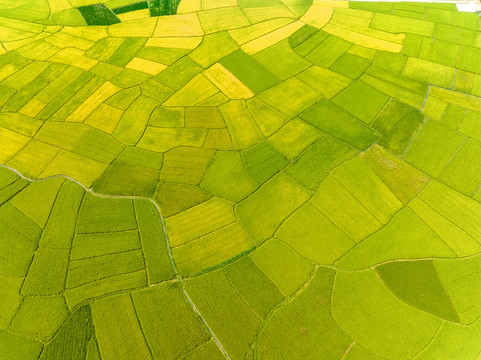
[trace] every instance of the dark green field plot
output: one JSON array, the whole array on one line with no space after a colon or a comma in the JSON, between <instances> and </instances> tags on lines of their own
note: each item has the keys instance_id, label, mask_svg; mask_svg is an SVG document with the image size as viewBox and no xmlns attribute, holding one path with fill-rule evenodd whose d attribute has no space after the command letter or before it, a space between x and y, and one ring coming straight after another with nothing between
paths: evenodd
<instances>
[{"instance_id":1,"label":"dark green field plot","mask_svg":"<svg viewBox=\"0 0 481 360\"><path fill-rule=\"evenodd\" d=\"M182 0L152 0L148 1L148 7L150 12L150 16L174 15L177 13L177 9L181 1Z\"/></svg>"},{"instance_id":2,"label":"dark green field plot","mask_svg":"<svg viewBox=\"0 0 481 360\"><path fill-rule=\"evenodd\" d=\"M102 4L94 4L92 5L84 6L77 8L85 19L88 25L109 25L121 22L120 21L115 14L115 12L113 12L104 5Z\"/></svg>"}]
</instances>

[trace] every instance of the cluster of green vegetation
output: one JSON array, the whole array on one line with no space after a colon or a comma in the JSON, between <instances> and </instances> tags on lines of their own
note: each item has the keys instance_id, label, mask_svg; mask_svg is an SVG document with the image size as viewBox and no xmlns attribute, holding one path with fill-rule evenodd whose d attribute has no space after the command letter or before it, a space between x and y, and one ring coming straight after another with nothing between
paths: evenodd
<instances>
[{"instance_id":1,"label":"cluster of green vegetation","mask_svg":"<svg viewBox=\"0 0 481 360\"><path fill-rule=\"evenodd\" d=\"M150 0L21 0L0 2L0 324L0 360L73 359L77 360L164 359L205 360L228 359L477 360L481 351L481 65L481 22L477 14L458 12L454 4L280 0Z\"/></svg>"},{"instance_id":2,"label":"cluster of green vegetation","mask_svg":"<svg viewBox=\"0 0 481 360\"><path fill-rule=\"evenodd\" d=\"M77 8L85 20L87 25L112 25L120 22L119 15L135 12L123 18L126 20L130 20L132 16L136 17L140 15L142 17L147 14L152 17L167 15L175 15L179 4L181 0L155 0L138 2L131 0L114 0L106 2L107 4L97 3L94 4L81 6ZM147 13L141 10L149 11ZM117 6L114 8L111 6Z\"/></svg>"}]
</instances>

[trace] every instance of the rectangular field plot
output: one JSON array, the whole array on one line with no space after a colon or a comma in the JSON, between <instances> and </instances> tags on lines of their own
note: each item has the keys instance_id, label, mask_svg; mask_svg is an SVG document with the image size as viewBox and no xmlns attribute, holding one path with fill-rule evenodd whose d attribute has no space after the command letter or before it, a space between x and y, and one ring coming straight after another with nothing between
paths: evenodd
<instances>
[{"instance_id":1,"label":"rectangular field plot","mask_svg":"<svg viewBox=\"0 0 481 360\"><path fill-rule=\"evenodd\" d=\"M251 56L240 50L220 60L220 63L232 73L256 94L261 92L279 83L279 79L266 68Z\"/></svg>"},{"instance_id":2,"label":"rectangular field plot","mask_svg":"<svg viewBox=\"0 0 481 360\"><path fill-rule=\"evenodd\" d=\"M58 153L60 150L58 147L51 145L33 139L6 164L16 169L26 176L33 178L38 177Z\"/></svg>"},{"instance_id":3,"label":"rectangular field plot","mask_svg":"<svg viewBox=\"0 0 481 360\"><path fill-rule=\"evenodd\" d=\"M96 129L90 129L79 141L73 148L72 151L78 154L86 157L90 159L104 163L109 164L118 156L123 149L122 145L111 137L103 132Z\"/></svg>"},{"instance_id":4,"label":"rectangular field plot","mask_svg":"<svg viewBox=\"0 0 481 360\"><path fill-rule=\"evenodd\" d=\"M0 329L6 329L12 320L17 310L20 305L23 298L20 294L20 292L22 285L22 279L3 275L0 275L0 281L2 281L3 286L0 290L0 296L4 299L0 306Z\"/></svg>"},{"instance_id":5,"label":"rectangular field plot","mask_svg":"<svg viewBox=\"0 0 481 360\"><path fill-rule=\"evenodd\" d=\"M4 141L0 150L0 161L5 162L9 160L18 152L28 143L28 138L22 135L12 131L0 127L0 135L2 138L2 142Z\"/></svg>"},{"instance_id":6,"label":"rectangular field plot","mask_svg":"<svg viewBox=\"0 0 481 360\"><path fill-rule=\"evenodd\" d=\"M315 48L306 56L306 59L319 66L327 68L331 67L352 45L352 44L336 36L330 35Z\"/></svg>"},{"instance_id":7,"label":"rectangular field plot","mask_svg":"<svg viewBox=\"0 0 481 360\"><path fill-rule=\"evenodd\" d=\"M24 295L56 295L62 293L64 289L69 257L69 250L57 249L50 249L38 248L35 255L24 282L21 293Z\"/></svg>"},{"instance_id":8,"label":"rectangular field plot","mask_svg":"<svg viewBox=\"0 0 481 360\"><path fill-rule=\"evenodd\" d=\"M96 192L113 194L118 195L129 195L150 196L154 191L159 175L159 171L150 167L139 165L134 162L124 161L119 157L116 161L114 161L98 180L94 183L93 188ZM130 177L133 173L137 174L133 177Z\"/></svg>"},{"instance_id":9,"label":"rectangular field plot","mask_svg":"<svg viewBox=\"0 0 481 360\"><path fill-rule=\"evenodd\" d=\"M410 209L405 207L400 210L385 227L369 236L354 249L341 258L336 265L344 269L363 269L389 260L400 259L409 259L424 258L433 256L438 257L455 257L456 255L451 248Z\"/></svg>"},{"instance_id":10,"label":"rectangular field plot","mask_svg":"<svg viewBox=\"0 0 481 360\"><path fill-rule=\"evenodd\" d=\"M478 253L481 248L480 244L458 226L435 210L422 200L416 197L408 206L430 227L435 230L436 233L459 257L468 256Z\"/></svg>"},{"instance_id":11,"label":"rectangular field plot","mask_svg":"<svg viewBox=\"0 0 481 360\"><path fill-rule=\"evenodd\" d=\"M419 81L424 82L430 83L442 87L449 88L454 81L455 69L447 66L413 58L409 58L403 71L403 75L407 76Z\"/></svg>"},{"instance_id":12,"label":"rectangular field plot","mask_svg":"<svg viewBox=\"0 0 481 360\"><path fill-rule=\"evenodd\" d=\"M183 183L195 185L199 184L206 169L210 163L215 153L211 150L188 147L178 147L164 153L163 166L160 173L160 180L175 183Z\"/></svg>"},{"instance_id":13,"label":"rectangular field plot","mask_svg":"<svg viewBox=\"0 0 481 360\"><path fill-rule=\"evenodd\" d=\"M88 130L87 126L83 124L78 124L62 122L46 122L38 132L35 137L37 140L53 145L69 150L71 150L73 147Z\"/></svg>"},{"instance_id":14,"label":"rectangular field plot","mask_svg":"<svg viewBox=\"0 0 481 360\"><path fill-rule=\"evenodd\" d=\"M291 78L263 92L259 96L261 100L262 100L290 118L296 116L304 110L315 104L322 96L312 88L295 78Z\"/></svg>"},{"instance_id":15,"label":"rectangular field plot","mask_svg":"<svg viewBox=\"0 0 481 360\"><path fill-rule=\"evenodd\" d=\"M3 236L0 238L1 262L0 269L2 274L9 276L18 277L22 277L26 275L34 254L32 250L27 250L22 246ZM4 230L2 225L0 225L0 229L3 231Z\"/></svg>"},{"instance_id":16,"label":"rectangular field plot","mask_svg":"<svg viewBox=\"0 0 481 360\"><path fill-rule=\"evenodd\" d=\"M208 68L215 63L238 50L239 48L238 44L231 38L227 32L219 32L211 35L205 36L200 45L193 51L189 54L189 58L193 60L198 64L204 68Z\"/></svg>"},{"instance_id":17,"label":"rectangular field plot","mask_svg":"<svg viewBox=\"0 0 481 360\"><path fill-rule=\"evenodd\" d=\"M422 200L442 216L446 218L464 231L478 242L481 242L481 225L475 220L481 212L481 208L478 202L461 194L450 188L437 182L431 182L419 196Z\"/></svg>"},{"instance_id":18,"label":"rectangular field plot","mask_svg":"<svg viewBox=\"0 0 481 360\"><path fill-rule=\"evenodd\" d=\"M439 176L461 144L463 137L459 134L441 125L435 121L430 120L425 126L418 136L414 140L410 148L406 157L406 161L427 174L435 177Z\"/></svg>"},{"instance_id":19,"label":"rectangular field plot","mask_svg":"<svg viewBox=\"0 0 481 360\"><path fill-rule=\"evenodd\" d=\"M318 210L315 207L308 203L297 211L281 225L275 236L283 241L305 258L320 264L331 264L352 247L355 243L344 233L340 230Z\"/></svg>"},{"instance_id":20,"label":"rectangular field plot","mask_svg":"<svg viewBox=\"0 0 481 360\"><path fill-rule=\"evenodd\" d=\"M334 176L329 176L321 185L318 191L311 202L315 207L354 241L359 242L365 237L381 227L381 222L372 215Z\"/></svg>"},{"instance_id":21,"label":"rectangular field plot","mask_svg":"<svg viewBox=\"0 0 481 360\"><path fill-rule=\"evenodd\" d=\"M174 247L185 244L193 240L206 235L224 227L237 221L233 208L233 204L219 198L214 198L192 208L166 219L166 225L169 236L170 245Z\"/></svg>"},{"instance_id":22,"label":"rectangular field plot","mask_svg":"<svg viewBox=\"0 0 481 360\"><path fill-rule=\"evenodd\" d=\"M334 103L363 121L369 124L384 106L389 99L387 96L376 90L366 85L361 81L354 82L332 99L333 103Z\"/></svg>"},{"instance_id":23,"label":"rectangular field plot","mask_svg":"<svg viewBox=\"0 0 481 360\"><path fill-rule=\"evenodd\" d=\"M3 355L7 358L13 360L36 359L40 354L42 350L43 345L39 342L32 340L27 339L19 335L15 335L11 333L2 330L0 333L0 350Z\"/></svg>"},{"instance_id":24,"label":"rectangular field plot","mask_svg":"<svg viewBox=\"0 0 481 360\"><path fill-rule=\"evenodd\" d=\"M413 107L417 109L421 109L423 105L427 90L427 86L425 86L424 93L420 94L422 88L422 84L409 78L400 76L394 76L386 72L373 74L368 69L368 73L362 76L361 81L375 89L389 96ZM405 81L410 80L412 81Z\"/></svg>"},{"instance_id":25,"label":"rectangular field plot","mask_svg":"<svg viewBox=\"0 0 481 360\"><path fill-rule=\"evenodd\" d=\"M282 154L289 159L294 159L315 141L323 136L321 132L299 119L295 118L280 129L268 139L268 142Z\"/></svg>"},{"instance_id":26,"label":"rectangular field plot","mask_svg":"<svg viewBox=\"0 0 481 360\"><path fill-rule=\"evenodd\" d=\"M396 196L399 199L405 204L422 191L429 181L429 177L386 151L379 146L376 145L366 152L361 154L361 158L373 169L376 174L389 188Z\"/></svg>"},{"instance_id":27,"label":"rectangular field plot","mask_svg":"<svg viewBox=\"0 0 481 360\"><path fill-rule=\"evenodd\" d=\"M169 258L168 251L166 244L164 231L159 214L155 206L149 201L142 199L134 202L137 219L139 226L139 232L146 263L148 276L150 283L155 283L172 278L174 274L171 262Z\"/></svg>"},{"instance_id":28,"label":"rectangular field plot","mask_svg":"<svg viewBox=\"0 0 481 360\"><path fill-rule=\"evenodd\" d=\"M75 260L70 261L67 277L67 288L73 288L108 277L139 271L145 269L145 263L142 252L139 249L130 251L107 255Z\"/></svg>"},{"instance_id":29,"label":"rectangular field plot","mask_svg":"<svg viewBox=\"0 0 481 360\"><path fill-rule=\"evenodd\" d=\"M71 246L77 220L78 213L82 199L84 195L84 190L77 184L67 180L62 186L53 205L41 238L40 245L50 248L69 249Z\"/></svg>"},{"instance_id":30,"label":"rectangular field plot","mask_svg":"<svg viewBox=\"0 0 481 360\"><path fill-rule=\"evenodd\" d=\"M470 139L468 139L460 148L446 168L441 177L440 180L461 193L468 196L473 196L478 189L481 182L480 172L476 170L480 167L479 156L481 150L481 146L476 142Z\"/></svg>"},{"instance_id":31,"label":"rectangular field plot","mask_svg":"<svg viewBox=\"0 0 481 360\"><path fill-rule=\"evenodd\" d=\"M360 150L363 150L370 146L379 136L377 132L369 127L362 121L340 108L329 100L323 99L315 105L301 114L300 118L316 128L333 136Z\"/></svg>"},{"instance_id":32,"label":"rectangular field plot","mask_svg":"<svg viewBox=\"0 0 481 360\"><path fill-rule=\"evenodd\" d=\"M179 282L172 284L163 284L147 290L136 291L132 293L133 303L142 329L154 359L175 359L193 350L205 342L209 340L209 336L199 317L194 312L180 288Z\"/></svg>"},{"instance_id":33,"label":"rectangular field plot","mask_svg":"<svg viewBox=\"0 0 481 360\"><path fill-rule=\"evenodd\" d=\"M252 357L252 349L250 345L253 340L260 321L232 286L226 275L220 270L190 280L185 285L185 289L201 314L228 353L237 358Z\"/></svg>"},{"instance_id":34,"label":"rectangular field plot","mask_svg":"<svg viewBox=\"0 0 481 360\"><path fill-rule=\"evenodd\" d=\"M74 239L70 256L70 260L77 260L92 257L101 256L126 251L135 250L141 248L140 240L138 231L133 230L132 231L105 233L97 233L77 234Z\"/></svg>"},{"instance_id":35,"label":"rectangular field plot","mask_svg":"<svg viewBox=\"0 0 481 360\"><path fill-rule=\"evenodd\" d=\"M325 136L309 147L285 169L286 173L290 175L300 183L305 186L312 189L316 189L322 181L329 173L333 169L347 159L356 155L358 152L346 144L330 136Z\"/></svg>"},{"instance_id":36,"label":"rectangular field plot","mask_svg":"<svg viewBox=\"0 0 481 360\"><path fill-rule=\"evenodd\" d=\"M191 274L229 259L251 248L253 244L235 216L233 209L233 204L219 198L214 198L166 219L166 223L170 244L173 248L173 254L176 259L176 263L182 273ZM211 221L205 221L208 217Z\"/></svg>"},{"instance_id":37,"label":"rectangular field plot","mask_svg":"<svg viewBox=\"0 0 481 360\"><path fill-rule=\"evenodd\" d=\"M35 250L39 241L42 230L36 223L11 204L7 203L0 207L0 218L1 238L15 244L17 246L23 247L27 250Z\"/></svg>"},{"instance_id":38,"label":"rectangular field plot","mask_svg":"<svg viewBox=\"0 0 481 360\"><path fill-rule=\"evenodd\" d=\"M411 142L412 137L417 133L423 124L424 118L420 112L415 109L396 101L389 101L383 109L373 121L371 126L381 133L383 133L378 143L385 149L396 155L403 155L406 149Z\"/></svg>"},{"instance_id":39,"label":"rectangular field plot","mask_svg":"<svg viewBox=\"0 0 481 360\"><path fill-rule=\"evenodd\" d=\"M102 359L120 359L128 357L135 358L141 360L151 360L152 356L146 342L139 324L131 298L129 294L122 294L99 300L92 304L92 315L95 327L95 331Z\"/></svg>"},{"instance_id":40,"label":"rectangular field plot","mask_svg":"<svg viewBox=\"0 0 481 360\"><path fill-rule=\"evenodd\" d=\"M301 73L296 76L297 78L307 84L321 93L325 97L330 99L336 95L350 84L352 80L342 75L325 68L317 66L313 66Z\"/></svg>"},{"instance_id":41,"label":"rectangular field plot","mask_svg":"<svg viewBox=\"0 0 481 360\"><path fill-rule=\"evenodd\" d=\"M242 162L241 156L237 152L223 151L217 152L204 176L200 185L202 188L207 190L214 195L236 202L241 200L254 191L259 185L252 179L247 172Z\"/></svg>"},{"instance_id":42,"label":"rectangular field plot","mask_svg":"<svg viewBox=\"0 0 481 360\"><path fill-rule=\"evenodd\" d=\"M289 215L306 202L311 194L309 190L300 185L291 177L282 173L279 173L268 181L249 197L241 202L236 207L236 212L242 224L253 240L256 245L271 237L278 227Z\"/></svg>"},{"instance_id":43,"label":"rectangular field plot","mask_svg":"<svg viewBox=\"0 0 481 360\"><path fill-rule=\"evenodd\" d=\"M259 183L263 183L275 174L289 163L287 159L285 158L266 142L265 142L242 151L241 155L247 171L251 177Z\"/></svg>"},{"instance_id":44,"label":"rectangular field plot","mask_svg":"<svg viewBox=\"0 0 481 360\"><path fill-rule=\"evenodd\" d=\"M424 21L412 19L379 13L375 13L371 25L372 28L382 30L387 32L396 33L400 33L402 32L419 35L430 37L433 37L435 28L435 24L431 22Z\"/></svg>"},{"instance_id":45,"label":"rectangular field plot","mask_svg":"<svg viewBox=\"0 0 481 360\"><path fill-rule=\"evenodd\" d=\"M29 184L28 180L22 179L19 178L11 183L3 187L0 191L0 205L1 205L8 201L8 200L14 196L27 186L29 185Z\"/></svg>"},{"instance_id":46,"label":"rectangular field plot","mask_svg":"<svg viewBox=\"0 0 481 360\"><path fill-rule=\"evenodd\" d=\"M138 271L133 273L128 273L101 279L75 288L65 290L65 298L68 306L71 310L84 301L98 297L104 297L107 295L116 293L120 291L142 288L148 285L146 271Z\"/></svg>"},{"instance_id":47,"label":"rectangular field plot","mask_svg":"<svg viewBox=\"0 0 481 360\"><path fill-rule=\"evenodd\" d=\"M262 140L263 135L257 124L244 101L234 100L220 106L220 110L223 116L232 139L235 149L244 149L256 144Z\"/></svg>"},{"instance_id":48,"label":"rectangular field plot","mask_svg":"<svg viewBox=\"0 0 481 360\"><path fill-rule=\"evenodd\" d=\"M254 244L240 223L236 222L185 244L173 248L172 252L179 270L183 274L194 274L201 271L222 263L252 248Z\"/></svg>"},{"instance_id":49,"label":"rectangular field plot","mask_svg":"<svg viewBox=\"0 0 481 360\"><path fill-rule=\"evenodd\" d=\"M293 76L310 67L310 63L295 53L291 48L287 39L286 39L260 52L256 53L253 57L276 76L280 79L284 80ZM281 62L272 61L278 57L280 57L284 60Z\"/></svg>"},{"instance_id":50,"label":"rectangular field plot","mask_svg":"<svg viewBox=\"0 0 481 360\"><path fill-rule=\"evenodd\" d=\"M4 128L18 133L25 136L31 137L35 135L35 134L43 124L43 122L39 120L26 115L15 113L4 113L0 115L0 126Z\"/></svg>"},{"instance_id":51,"label":"rectangular field plot","mask_svg":"<svg viewBox=\"0 0 481 360\"><path fill-rule=\"evenodd\" d=\"M270 310L284 299L284 297L276 287L262 272L249 257L244 257L225 268L226 273L234 286L255 312L264 318L266 317Z\"/></svg>"},{"instance_id":52,"label":"rectangular field plot","mask_svg":"<svg viewBox=\"0 0 481 360\"><path fill-rule=\"evenodd\" d=\"M13 320L9 329L28 338L33 338L44 342L49 340L56 332L60 326L67 318L69 313L65 303L65 299L61 296L55 296L51 297L26 297L22 303Z\"/></svg>"},{"instance_id":53,"label":"rectangular field plot","mask_svg":"<svg viewBox=\"0 0 481 360\"><path fill-rule=\"evenodd\" d=\"M309 277L314 268L314 264L295 251L288 245L282 241L277 239L270 239L252 253L249 256L255 264L274 284L285 296L289 296L293 294Z\"/></svg>"},{"instance_id":54,"label":"rectangular field plot","mask_svg":"<svg viewBox=\"0 0 481 360\"><path fill-rule=\"evenodd\" d=\"M334 170L333 176L377 219L383 224L387 223L394 213L402 207L402 203L398 199L368 165L367 165L358 157L343 164Z\"/></svg>"},{"instance_id":55,"label":"rectangular field plot","mask_svg":"<svg viewBox=\"0 0 481 360\"><path fill-rule=\"evenodd\" d=\"M134 212L133 201L129 199L103 199L90 194L86 194L83 200L80 208L79 217L76 229L76 233L88 233L131 230L136 229L137 225Z\"/></svg>"}]
</instances>

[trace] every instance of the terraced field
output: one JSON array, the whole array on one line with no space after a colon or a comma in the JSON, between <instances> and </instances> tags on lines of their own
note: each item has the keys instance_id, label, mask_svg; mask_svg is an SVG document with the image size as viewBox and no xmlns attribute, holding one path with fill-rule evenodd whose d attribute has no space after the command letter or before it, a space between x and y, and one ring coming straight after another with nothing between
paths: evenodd
<instances>
[{"instance_id":1,"label":"terraced field","mask_svg":"<svg viewBox=\"0 0 481 360\"><path fill-rule=\"evenodd\" d=\"M388 359L481 360L481 24L477 14L458 12L454 4L325 1L321 0L109 0L0 0L0 360L286 359L365 360Z\"/></svg>"}]
</instances>

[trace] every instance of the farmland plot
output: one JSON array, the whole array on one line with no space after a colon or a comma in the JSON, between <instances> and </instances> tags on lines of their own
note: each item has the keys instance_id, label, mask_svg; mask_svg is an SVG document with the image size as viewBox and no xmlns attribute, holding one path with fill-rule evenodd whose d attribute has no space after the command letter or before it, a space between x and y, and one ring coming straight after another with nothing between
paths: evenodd
<instances>
[{"instance_id":1,"label":"farmland plot","mask_svg":"<svg viewBox=\"0 0 481 360\"><path fill-rule=\"evenodd\" d=\"M233 359L448 359L477 360L481 351L480 297L481 249L481 23L477 14L458 12L455 4L326 1L316 0L148 0L22 0L0 4L0 360Z\"/></svg>"}]
</instances>

